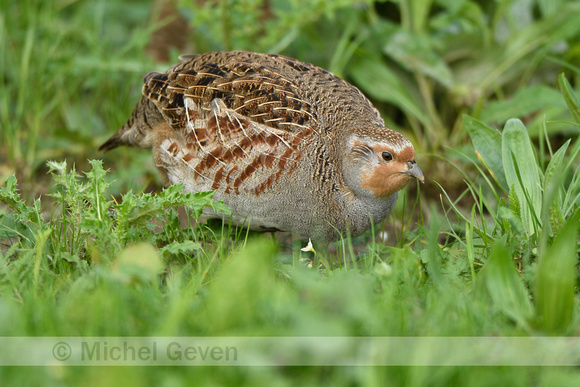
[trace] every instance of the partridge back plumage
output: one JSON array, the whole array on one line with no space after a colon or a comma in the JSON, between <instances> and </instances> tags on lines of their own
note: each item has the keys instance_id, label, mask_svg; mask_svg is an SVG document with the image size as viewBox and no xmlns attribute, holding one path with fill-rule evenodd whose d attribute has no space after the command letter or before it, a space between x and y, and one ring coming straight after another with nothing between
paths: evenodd
<instances>
[{"instance_id":1,"label":"partridge back plumage","mask_svg":"<svg viewBox=\"0 0 580 387\"><path fill-rule=\"evenodd\" d=\"M181 56L182 61L164 73L150 73L144 78L143 95L128 122L99 149L108 150L123 144L153 149L154 161L166 184L184 183L186 192L215 190L215 199L224 201L232 210L234 222L255 228L291 231L303 237L321 241L333 241L348 231L351 235L358 235L383 220L393 208L399 190L413 177L424 180L420 170L415 164L413 146L401 134L386 128L378 112L358 89L321 68L283 56L236 51ZM209 209L205 216L215 216Z\"/></svg>"}]
</instances>

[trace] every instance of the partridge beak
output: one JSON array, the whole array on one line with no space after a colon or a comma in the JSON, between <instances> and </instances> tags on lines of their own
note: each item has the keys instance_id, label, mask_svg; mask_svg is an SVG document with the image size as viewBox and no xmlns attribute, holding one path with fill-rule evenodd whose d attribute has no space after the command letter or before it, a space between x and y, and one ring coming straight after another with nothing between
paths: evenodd
<instances>
[{"instance_id":1,"label":"partridge beak","mask_svg":"<svg viewBox=\"0 0 580 387\"><path fill-rule=\"evenodd\" d=\"M421 170L417 165L416 163L412 162L408 162L409 169L401 172L403 173L416 178L417 179L422 183L424 183L425 179Z\"/></svg>"}]
</instances>

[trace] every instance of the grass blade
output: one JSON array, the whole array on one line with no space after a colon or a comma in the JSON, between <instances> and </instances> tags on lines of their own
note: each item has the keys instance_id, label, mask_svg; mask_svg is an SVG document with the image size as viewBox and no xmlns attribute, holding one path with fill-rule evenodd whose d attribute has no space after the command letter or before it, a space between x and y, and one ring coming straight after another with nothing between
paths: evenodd
<instances>
[{"instance_id":1,"label":"grass blade","mask_svg":"<svg viewBox=\"0 0 580 387\"><path fill-rule=\"evenodd\" d=\"M549 201L544 203L544 207L548 207L548 218L552 232L557 234L564 222L564 216L562 212L562 205L560 191L561 179L564 168L562 165L565 154L571 141L570 139L565 143L564 143L552 157L545 172L544 185L543 189L545 198L551 193L553 197Z\"/></svg>"},{"instance_id":2,"label":"grass blade","mask_svg":"<svg viewBox=\"0 0 580 387\"><path fill-rule=\"evenodd\" d=\"M575 121L580 124L580 104L571 86L563 73L558 77L558 81L560 89L573 117L574 117Z\"/></svg>"}]
</instances>

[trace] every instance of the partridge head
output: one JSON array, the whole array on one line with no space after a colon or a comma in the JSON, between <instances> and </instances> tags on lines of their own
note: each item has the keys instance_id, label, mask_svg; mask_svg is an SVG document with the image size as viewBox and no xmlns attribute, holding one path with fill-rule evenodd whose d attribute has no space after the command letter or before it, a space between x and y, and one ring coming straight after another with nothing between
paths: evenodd
<instances>
[{"instance_id":1,"label":"partridge head","mask_svg":"<svg viewBox=\"0 0 580 387\"><path fill-rule=\"evenodd\" d=\"M183 183L186 192L213 190L215 199L224 201L232 211L232 221L255 229L292 231L302 237L325 242L336 240L342 235L358 235L379 223L390 213L397 199L397 192L414 179L424 182L423 174L416 163L413 146L404 136L386 127L378 112L358 89L321 68L283 56L236 51L181 56L181 62L163 73L151 73L144 77L143 95L128 122L99 148L107 150L123 145L151 148L155 164L166 184ZM220 217L209 209L203 214L207 217Z\"/></svg>"}]
</instances>

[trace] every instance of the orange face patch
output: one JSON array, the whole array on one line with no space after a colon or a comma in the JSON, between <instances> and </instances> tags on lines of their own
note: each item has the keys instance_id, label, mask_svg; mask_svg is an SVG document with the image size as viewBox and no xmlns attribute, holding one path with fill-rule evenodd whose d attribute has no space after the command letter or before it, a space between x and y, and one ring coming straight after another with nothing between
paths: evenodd
<instances>
[{"instance_id":1,"label":"orange face patch","mask_svg":"<svg viewBox=\"0 0 580 387\"><path fill-rule=\"evenodd\" d=\"M362 187L372 192L376 197L383 198L391 196L406 186L412 178L408 175L400 173L408 169L406 163L396 161L391 163L380 165L374 168L373 170L362 175L361 182Z\"/></svg>"},{"instance_id":2,"label":"orange face patch","mask_svg":"<svg viewBox=\"0 0 580 387\"><path fill-rule=\"evenodd\" d=\"M397 153L397 158L402 161L406 163L408 161L413 161L415 160L415 156L414 149L408 146L403 149Z\"/></svg>"}]
</instances>

